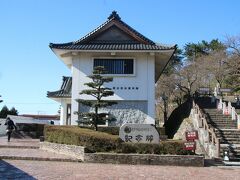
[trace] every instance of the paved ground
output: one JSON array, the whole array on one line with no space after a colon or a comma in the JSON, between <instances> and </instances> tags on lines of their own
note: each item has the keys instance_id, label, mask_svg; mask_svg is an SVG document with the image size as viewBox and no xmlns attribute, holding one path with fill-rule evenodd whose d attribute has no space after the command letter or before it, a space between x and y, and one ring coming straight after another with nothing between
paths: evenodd
<instances>
[{"instance_id":1,"label":"paved ground","mask_svg":"<svg viewBox=\"0 0 240 180\"><path fill-rule=\"evenodd\" d=\"M240 176L240 167L206 167L202 168L196 167L184 167L162 166L131 165L96 164L86 163L68 162L46 161L13 160L8 160L4 159L0 161L0 180L11 179L44 179L48 180L55 179L62 179L66 180L71 179L88 179L92 180L111 179L129 179L133 180L135 179L140 180L144 179L179 180L185 179L202 180L206 179L209 180L224 180L229 179L234 180L238 180ZM28 147L39 147L39 140L23 139L14 139L8 144L5 137L0 137L0 158L5 156L14 157L38 157L42 158L47 157L54 157L64 159L65 155L60 155Z\"/></svg>"},{"instance_id":2,"label":"paved ground","mask_svg":"<svg viewBox=\"0 0 240 180\"><path fill-rule=\"evenodd\" d=\"M7 142L7 138L5 137L0 137L0 159L18 159L23 160L21 159L30 160L43 160L72 161L76 161L76 159L72 158L72 157L55 153L39 149L39 140L35 139L17 139L11 138L11 142Z\"/></svg>"},{"instance_id":3,"label":"paved ground","mask_svg":"<svg viewBox=\"0 0 240 180\"><path fill-rule=\"evenodd\" d=\"M65 161L69 160L74 159L69 156L58 154L46 151L39 149L22 149L4 148L0 148L0 158L9 159L26 159L35 160L39 159L48 160L61 159L62 161L67 160Z\"/></svg>"},{"instance_id":4,"label":"paved ground","mask_svg":"<svg viewBox=\"0 0 240 180\"><path fill-rule=\"evenodd\" d=\"M140 180L144 179L179 180L187 179L200 180L238 180L240 175L240 168L224 167L206 167L202 168L192 167L184 167L162 166L129 165L96 164L92 164L68 162L58 162L34 161L12 160L7 160L3 161L0 161L0 179L48 179L46 180L55 179L66 179L64 180L72 179L88 179L92 180L111 179L129 179L133 180L135 179Z\"/></svg>"},{"instance_id":5,"label":"paved ground","mask_svg":"<svg viewBox=\"0 0 240 180\"><path fill-rule=\"evenodd\" d=\"M7 147L5 146L12 147L25 147L23 146L32 147L39 148L39 139L19 139L11 138L11 141L9 142L7 142L7 136L3 136L1 137L0 138L0 147Z\"/></svg>"}]
</instances>

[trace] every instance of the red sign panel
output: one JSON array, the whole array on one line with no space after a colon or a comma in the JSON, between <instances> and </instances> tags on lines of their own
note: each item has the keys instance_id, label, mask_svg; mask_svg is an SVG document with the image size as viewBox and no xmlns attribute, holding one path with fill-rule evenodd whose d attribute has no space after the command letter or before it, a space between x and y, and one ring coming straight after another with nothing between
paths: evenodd
<instances>
[{"instance_id":1,"label":"red sign panel","mask_svg":"<svg viewBox=\"0 0 240 180\"><path fill-rule=\"evenodd\" d=\"M187 142L188 141L195 141L193 140L198 139L198 131L187 131L185 134Z\"/></svg>"},{"instance_id":2,"label":"red sign panel","mask_svg":"<svg viewBox=\"0 0 240 180\"><path fill-rule=\"evenodd\" d=\"M187 150L191 150L195 151L196 149L196 145L195 141L191 141L189 142L185 142L184 145L184 149Z\"/></svg>"}]
</instances>

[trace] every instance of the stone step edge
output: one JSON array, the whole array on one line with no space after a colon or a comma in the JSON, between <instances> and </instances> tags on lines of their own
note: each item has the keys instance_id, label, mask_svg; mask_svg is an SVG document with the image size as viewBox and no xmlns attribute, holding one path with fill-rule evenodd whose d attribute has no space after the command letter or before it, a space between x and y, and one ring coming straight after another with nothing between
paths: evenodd
<instances>
[{"instance_id":1,"label":"stone step edge","mask_svg":"<svg viewBox=\"0 0 240 180\"><path fill-rule=\"evenodd\" d=\"M228 133L235 132L239 133L240 131L239 129L215 129L216 133L219 133L217 132L222 133L220 132L224 133Z\"/></svg>"},{"instance_id":2,"label":"stone step edge","mask_svg":"<svg viewBox=\"0 0 240 180\"><path fill-rule=\"evenodd\" d=\"M240 160L239 162L229 161L223 161L224 165L227 166L240 166Z\"/></svg>"},{"instance_id":3,"label":"stone step edge","mask_svg":"<svg viewBox=\"0 0 240 180\"><path fill-rule=\"evenodd\" d=\"M0 145L0 149L3 148L11 148L15 149L13 148L18 149L39 149L39 146L21 146L15 145L17 146L13 145Z\"/></svg>"},{"instance_id":4,"label":"stone step edge","mask_svg":"<svg viewBox=\"0 0 240 180\"><path fill-rule=\"evenodd\" d=\"M83 162L79 159L72 159L68 158L70 159L58 158L52 158L36 157L28 157L12 156L0 156L0 160L5 160L3 159L7 160L5 159L10 160L25 160L40 161L51 161L66 162Z\"/></svg>"}]
</instances>

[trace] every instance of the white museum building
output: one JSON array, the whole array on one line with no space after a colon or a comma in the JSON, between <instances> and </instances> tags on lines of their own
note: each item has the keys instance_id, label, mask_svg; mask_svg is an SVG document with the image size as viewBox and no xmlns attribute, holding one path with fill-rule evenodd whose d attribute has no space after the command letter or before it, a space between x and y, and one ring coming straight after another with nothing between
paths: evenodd
<instances>
[{"instance_id":1,"label":"white museum building","mask_svg":"<svg viewBox=\"0 0 240 180\"><path fill-rule=\"evenodd\" d=\"M60 90L48 92L46 96L62 104L61 105L60 125L77 125L78 115L74 112L78 111L82 112L91 111L91 109L83 106L76 101L78 99L95 100L91 96L78 94L83 90L90 88L83 84L92 81L86 76L91 75L95 66L104 66L108 73L104 75L113 77L113 81L104 85L114 91L114 96L107 97L106 100L112 100L117 102L117 104L101 109L102 112L110 114L114 119L111 124L119 126L126 122L131 123L138 123L155 124L155 85L164 69L176 50L176 45L168 46L156 43L141 34L121 20L115 10L104 23L80 39L72 42L60 44L50 43L50 47L57 56L71 71L71 77L63 77L63 81Z\"/></svg>"}]
</instances>

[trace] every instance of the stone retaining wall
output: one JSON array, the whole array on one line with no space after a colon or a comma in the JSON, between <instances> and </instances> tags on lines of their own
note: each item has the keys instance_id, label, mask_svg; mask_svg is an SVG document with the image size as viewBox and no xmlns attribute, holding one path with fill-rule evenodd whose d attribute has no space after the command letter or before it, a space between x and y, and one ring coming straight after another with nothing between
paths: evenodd
<instances>
[{"instance_id":1,"label":"stone retaining wall","mask_svg":"<svg viewBox=\"0 0 240 180\"><path fill-rule=\"evenodd\" d=\"M85 162L96 163L101 163L122 164L134 164L155 165L159 165L180 166L190 166L203 167L204 165L204 158L203 156L183 155L163 155L143 154L124 154L104 153L85 153L84 160Z\"/></svg>"},{"instance_id":2,"label":"stone retaining wall","mask_svg":"<svg viewBox=\"0 0 240 180\"><path fill-rule=\"evenodd\" d=\"M84 157L85 149L84 147L80 146L71 145L61 144L46 142L40 142L40 149L41 149L56 153L67 155L75 158L84 161Z\"/></svg>"},{"instance_id":3,"label":"stone retaining wall","mask_svg":"<svg viewBox=\"0 0 240 180\"><path fill-rule=\"evenodd\" d=\"M190 166L203 167L204 165L204 157L202 156L188 155L164 155L142 154L127 154L105 153L85 153L84 147L80 146L69 145L52 143L46 142L41 142L40 145L40 149L46 150L57 153L68 155L76 158L81 160L85 162L96 163L100 163L123 164L133 164L156 165L160 165L183 166Z\"/></svg>"}]
</instances>

